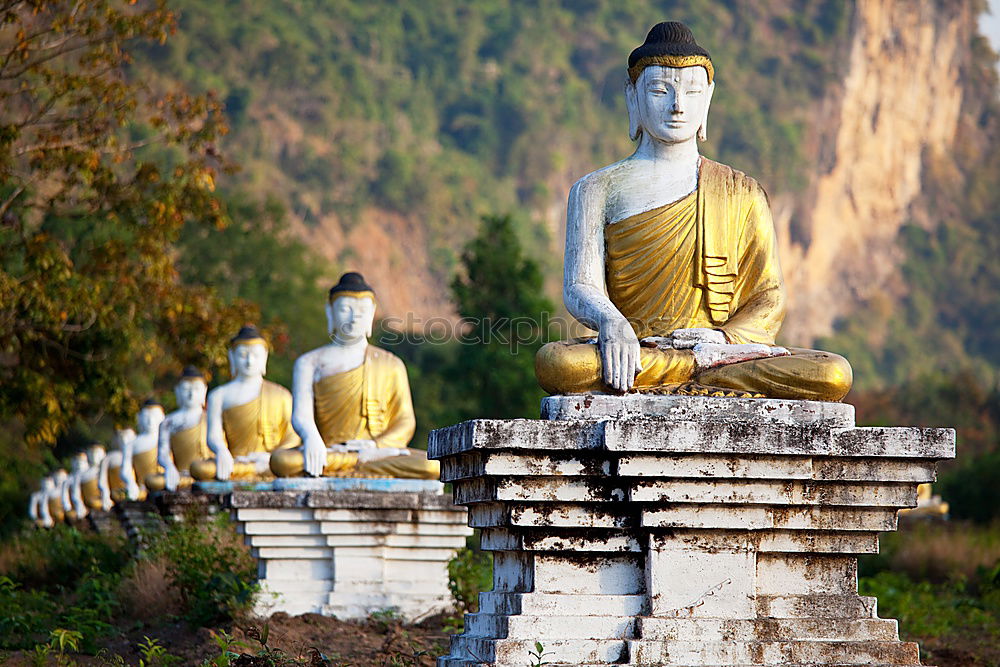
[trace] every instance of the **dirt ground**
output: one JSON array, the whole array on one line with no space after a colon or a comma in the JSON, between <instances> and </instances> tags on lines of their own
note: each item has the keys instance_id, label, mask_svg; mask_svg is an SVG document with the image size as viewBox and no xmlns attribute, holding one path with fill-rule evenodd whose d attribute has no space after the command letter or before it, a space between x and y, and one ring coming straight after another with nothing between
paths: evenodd
<instances>
[{"instance_id":1,"label":"dirt ground","mask_svg":"<svg viewBox=\"0 0 1000 667\"><path fill-rule=\"evenodd\" d=\"M218 642L224 632L232 637L231 651L242 655L231 662L235 667L281 666L280 654L268 659L260 655L263 646L258 639L266 623L268 629L267 646L270 650L304 661L296 664L336 667L405 666L433 667L436 658L447 653L449 632L443 627L444 617L434 617L415 625L405 625L392 618L375 618L359 622L342 621L316 614L293 616L277 612L267 620L250 621L212 630L205 628L193 629L182 622L134 631L105 644L106 656L71 656L80 665L115 665L110 656L121 655L126 665L138 665L142 655L137 646L148 638L155 639L172 655L181 659L174 665L199 666L207 659L219 656L222 651ZM25 653L4 656L0 652L0 664L11 667L34 664Z\"/></svg>"}]
</instances>

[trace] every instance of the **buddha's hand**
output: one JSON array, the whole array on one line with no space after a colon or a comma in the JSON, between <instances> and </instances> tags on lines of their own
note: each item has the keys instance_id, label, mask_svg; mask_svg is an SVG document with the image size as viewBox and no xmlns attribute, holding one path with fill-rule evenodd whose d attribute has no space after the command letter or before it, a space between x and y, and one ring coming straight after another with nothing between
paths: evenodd
<instances>
[{"instance_id":1,"label":"buddha's hand","mask_svg":"<svg viewBox=\"0 0 1000 667\"><path fill-rule=\"evenodd\" d=\"M140 490L137 483L134 479L128 480L126 491L128 499L133 501L138 500L140 494Z\"/></svg>"},{"instance_id":2,"label":"buddha's hand","mask_svg":"<svg viewBox=\"0 0 1000 667\"><path fill-rule=\"evenodd\" d=\"M347 441L345 444L347 451L352 451L359 452L368 449L372 449L376 448L376 444L374 440L368 439L353 439Z\"/></svg>"},{"instance_id":3,"label":"buddha's hand","mask_svg":"<svg viewBox=\"0 0 1000 667\"><path fill-rule=\"evenodd\" d=\"M675 349L688 349L702 343L725 344L728 342L723 332L719 330L707 328L688 328L674 330L671 334L672 344Z\"/></svg>"},{"instance_id":4,"label":"buddha's hand","mask_svg":"<svg viewBox=\"0 0 1000 667\"><path fill-rule=\"evenodd\" d=\"M601 327L598 338L604 384L620 392L626 392L631 388L638 373L642 370L640 345L635 333L628 321L622 318Z\"/></svg>"},{"instance_id":5,"label":"buddha's hand","mask_svg":"<svg viewBox=\"0 0 1000 667\"><path fill-rule=\"evenodd\" d=\"M165 488L169 491L176 491L178 485L180 480L180 475L175 465L170 465L165 468L164 474L165 480Z\"/></svg>"},{"instance_id":6,"label":"buddha's hand","mask_svg":"<svg viewBox=\"0 0 1000 667\"><path fill-rule=\"evenodd\" d=\"M322 476L325 468L327 455L327 447L320 437L311 437L304 440L303 447L304 465L304 469L307 474L314 477L318 477Z\"/></svg>"},{"instance_id":7,"label":"buddha's hand","mask_svg":"<svg viewBox=\"0 0 1000 667\"><path fill-rule=\"evenodd\" d=\"M232 455L228 448L221 448L216 454L216 479L222 481L228 480L232 475L234 467L234 460Z\"/></svg>"}]
</instances>

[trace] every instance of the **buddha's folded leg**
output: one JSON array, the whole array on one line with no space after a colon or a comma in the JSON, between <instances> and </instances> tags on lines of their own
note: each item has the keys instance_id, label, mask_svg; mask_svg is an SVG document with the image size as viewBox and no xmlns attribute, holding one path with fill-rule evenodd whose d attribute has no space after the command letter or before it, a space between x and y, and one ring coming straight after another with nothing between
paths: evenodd
<instances>
[{"instance_id":1,"label":"buddha's folded leg","mask_svg":"<svg viewBox=\"0 0 1000 667\"><path fill-rule=\"evenodd\" d=\"M379 477L409 479L438 479L440 474L440 463L427 459L427 452L419 449L407 448L408 455L394 456L387 457L359 464L356 469L357 475L367 477Z\"/></svg>"},{"instance_id":2,"label":"buddha's folded leg","mask_svg":"<svg viewBox=\"0 0 1000 667\"><path fill-rule=\"evenodd\" d=\"M780 398L825 401L839 401L847 394L851 387L853 379L852 369L846 359L833 353L797 348L789 348L791 355L746 361L709 369L698 373L694 379L701 384L760 393L770 398Z\"/></svg>"},{"instance_id":3,"label":"buddha's folded leg","mask_svg":"<svg viewBox=\"0 0 1000 667\"><path fill-rule=\"evenodd\" d=\"M280 449L273 452L270 458L270 470L277 477L295 477L302 476L304 472L304 454L301 448L293 449ZM353 470L357 465L358 457L355 452L346 452L328 451L323 476L342 476L346 473Z\"/></svg>"},{"instance_id":4,"label":"buddha's folded leg","mask_svg":"<svg viewBox=\"0 0 1000 667\"><path fill-rule=\"evenodd\" d=\"M211 481L215 479L217 470L215 459L204 459L193 461L190 466L190 474L195 480L204 481Z\"/></svg>"},{"instance_id":5,"label":"buddha's folded leg","mask_svg":"<svg viewBox=\"0 0 1000 667\"><path fill-rule=\"evenodd\" d=\"M164 473L154 473L147 475L144 479L144 484L148 492L153 493L163 491L166 487L166 479Z\"/></svg>"},{"instance_id":6,"label":"buddha's folded leg","mask_svg":"<svg viewBox=\"0 0 1000 667\"><path fill-rule=\"evenodd\" d=\"M550 394L574 394L609 390L603 381L599 350L596 344L577 339L548 343L539 350L535 358L535 373L541 387ZM695 368L694 355L690 350L678 350L641 347L641 361L643 369L636 378L634 388L640 390L686 382L692 379Z\"/></svg>"}]
</instances>

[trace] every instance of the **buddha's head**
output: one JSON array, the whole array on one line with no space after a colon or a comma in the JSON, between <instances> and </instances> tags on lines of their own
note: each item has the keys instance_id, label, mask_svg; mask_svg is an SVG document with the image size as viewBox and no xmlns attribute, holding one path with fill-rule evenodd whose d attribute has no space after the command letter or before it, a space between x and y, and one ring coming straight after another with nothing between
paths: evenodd
<instances>
[{"instance_id":1,"label":"buddha's head","mask_svg":"<svg viewBox=\"0 0 1000 667\"><path fill-rule=\"evenodd\" d=\"M54 484L58 486L64 483L68 479L69 473L63 468L61 468L56 470L52 477Z\"/></svg>"},{"instance_id":2,"label":"buddha's head","mask_svg":"<svg viewBox=\"0 0 1000 667\"><path fill-rule=\"evenodd\" d=\"M154 399L148 399L143 404L137 416L137 428L139 433L146 433L155 432L165 417L164 411L162 405Z\"/></svg>"},{"instance_id":3,"label":"buddha's head","mask_svg":"<svg viewBox=\"0 0 1000 667\"><path fill-rule=\"evenodd\" d=\"M204 408L207 391L207 385L203 374L196 368L192 366L186 366L183 371L180 380L175 388L175 395L177 400L178 408L182 410Z\"/></svg>"},{"instance_id":4,"label":"buddha's head","mask_svg":"<svg viewBox=\"0 0 1000 667\"><path fill-rule=\"evenodd\" d=\"M652 140L670 144L684 143L707 138L707 119L714 86L714 68L708 52L697 44L689 28L680 22L662 22L653 27L648 34L644 43L629 55L628 79L625 90L629 121L629 135L634 140L646 136Z\"/></svg>"},{"instance_id":5,"label":"buddha's head","mask_svg":"<svg viewBox=\"0 0 1000 667\"><path fill-rule=\"evenodd\" d=\"M93 467L99 465L106 455L106 450L101 444L92 444L87 450L87 457L89 466Z\"/></svg>"},{"instance_id":6,"label":"buddha's head","mask_svg":"<svg viewBox=\"0 0 1000 667\"><path fill-rule=\"evenodd\" d=\"M256 328L248 325L241 328L237 335L231 339L228 355L232 377L250 379L263 377L266 372L266 366L268 358L268 349L267 342Z\"/></svg>"},{"instance_id":7,"label":"buddha's head","mask_svg":"<svg viewBox=\"0 0 1000 667\"><path fill-rule=\"evenodd\" d=\"M55 490L57 483L53 474L42 479L41 486L41 490L44 492L51 492Z\"/></svg>"},{"instance_id":8,"label":"buddha's head","mask_svg":"<svg viewBox=\"0 0 1000 667\"><path fill-rule=\"evenodd\" d=\"M338 283L330 289L326 311L329 335L335 343L347 345L359 342L366 339L372 335L376 307L374 291L359 272L347 272L341 277Z\"/></svg>"},{"instance_id":9,"label":"buddha's head","mask_svg":"<svg viewBox=\"0 0 1000 667\"><path fill-rule=\"evenodd\" d=\"M71 467L73 473L79 473L88 469L90 464L89 463L87 452L79 452L74 456Z\"/></svg>"},{"instance_id":10,"label":"buddha's head","mask_svg":"<svg viewBox=\"0 0 1000 667\"><path fill-rule=\"evenodd\" d=\"M122 452L126 443L132 440L137 436L134 430L130 428L120 428L116 430L113 442L114 448Z\"/></svg>"}]
</instances>

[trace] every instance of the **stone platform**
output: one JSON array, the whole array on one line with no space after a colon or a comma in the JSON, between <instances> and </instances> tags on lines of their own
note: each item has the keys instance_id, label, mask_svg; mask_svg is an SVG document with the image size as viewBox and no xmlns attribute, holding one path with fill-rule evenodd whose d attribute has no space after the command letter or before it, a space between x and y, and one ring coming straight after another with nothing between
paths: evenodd
<instances>
[{"instance_id":1,"label":"stone platform","mask_svg":"<svg viewBox=\"0 0 1000 667\"><path fill-rule=\"evenodd\" d=\"M392 609L410 621L449 608L452 604L448 586L447 564L470 535L465 508L455 507L436 481L371 479L287 480L283 491L233 491L228 500L239 530L244 533L259 567L259 576L265 591L259 604L261 612L320 613L344 619L362 619L379 610Z\"/></svg>"},{"instance_id":2,"label":"stone platform","mask_svg":"<svg viewBox=\"0 0 1000 667\"><path fill-rule=\"evenodd\" d=\"M542 402L545 420L470 421L431 433L429 456L442 462L442 480L453 483L456 503L470 507L470 525L482 529L482 548L495 552L494 588L480 596L480 611L467 617L465 633L452 639L450 655L438 660L439 667L526 665L536 641L543 645L547 665L919 665L917 644L899 642L896 621L878 618L875 600L857 594L857 554L878 552L878 532L896 529L896 510L917 505L916 485L934 480L935 461L955 456L953 429L856 428L851 405L797 401L635 395L551 397Z\"/></svg>"}]
</instances>

